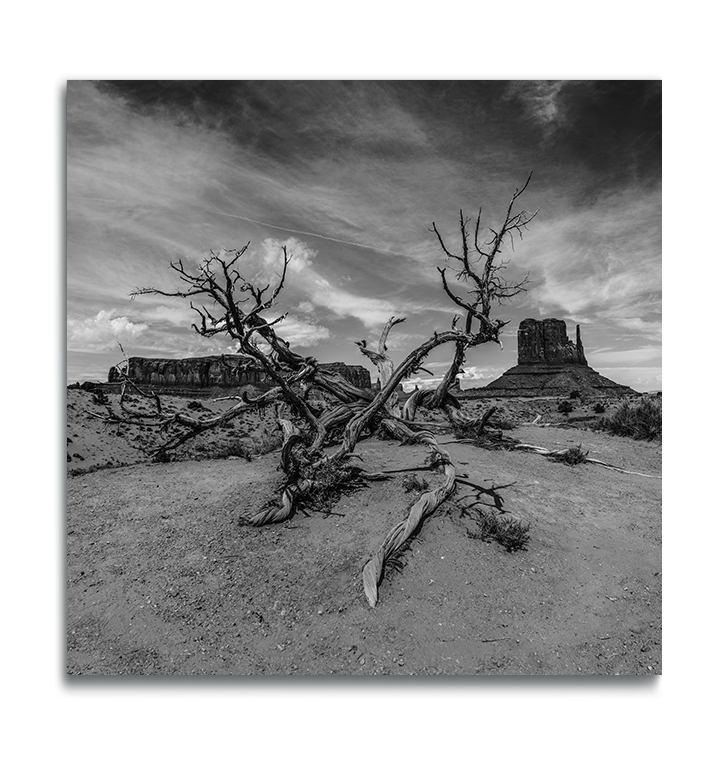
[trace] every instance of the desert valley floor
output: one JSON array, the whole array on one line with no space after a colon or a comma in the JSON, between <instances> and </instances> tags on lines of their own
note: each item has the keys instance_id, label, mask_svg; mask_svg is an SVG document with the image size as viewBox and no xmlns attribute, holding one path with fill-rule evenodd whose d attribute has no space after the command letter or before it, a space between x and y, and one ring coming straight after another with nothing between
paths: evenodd
<instances>
[{"instance_id":1,"label":"desert valley floor","mask_svg":"<svg viewBox=\"0 0 720 774\"><path fill-rule=\"evenodd\" d=\"M381 584L379 606L372 610L364 598L360 573L365 561L418 495L404 490L401 474L343 497L328 514L299 515L284 524L262 528L239 526L238 515L262 507L281 481L277 452L261 453L274 417L242 419L233 428L194 440L173 462L150 464L137 448L144 441L141 430L110 427L87 412L99 412L89 392L68 390L67 569L67 672L71 675L645 675L661 673L661 480L585 464L572 467L524 452L477 448L440 435L461 474L486 485L504 485L505 510L531 526L526 550L509 553L499 545L470 538L471 526L455 506L444 505L428 518L398 571L391 571ZM530 425L538 406L499 400L504 412L519 422L507 435L553 450L579 444L594 457L639 473L661 475L661 444L610 435L570 424ZM358 445L363 467L370 471L422 466L426 448L370 439ZM438 474L423 472L431 486ZM189 400L173 398L185 408Z\"/></svg>"}]
</instances>

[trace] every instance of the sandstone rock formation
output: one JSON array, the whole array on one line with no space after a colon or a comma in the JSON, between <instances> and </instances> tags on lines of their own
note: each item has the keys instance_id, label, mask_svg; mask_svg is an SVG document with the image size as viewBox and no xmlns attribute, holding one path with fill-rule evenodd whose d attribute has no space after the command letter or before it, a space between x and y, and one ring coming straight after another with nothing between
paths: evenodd
<instances>
[{"instance_id":1,"label":"sandstone rock formation","mask_svg":"<svg viewBox=\"0 0 720 774\"><path fill-rule=\"evenodd\" d=\"M575 363L587 366L580 334L580 326L576 325L576 343L574 344L568 340L565 322L554 318L539 320L529 318L522 321L518 330L518 365L525 365L539 363L558 364Z\"/></svg>"},{"instance_id":2,"label":"sandstone rock formation","mask_svg":"<svg viewBox=\"0 0 720 774\"><path fill-rule=\"evenodd\" d=\"M261 369L254 366L248 358L238 355L224 355L181 359L166 359L133 357L129 358L129 378L140 386L149 386L161 392L198 392L208 390L253 386L262 391L275 387L273 380ZM319 364L323 370L336 372L358 387L371 388L371 378L368 370L361 366L349 366L341 362ZM112 367L108 376L108 383L118 383L121 379L117 367Z\"/></svg>"},{"instance_id":3,"label":"sandstone rock formation","mask_svg":"<svg viewBox=\"0 0 720 774\"><path fill-rule=\"evenodd\" d=\"M529 318L521 322L518 331L518 364L507 371L500 377L483 388L465 391L465 397L489 397L525 397L550 396L567 397L572 391L577 391L584 397L632 394L636 391L616 383L600 374L588 365L580 334L580 325L576 326L576 339L574 343L568 340L565 321L555 319L536 320Z\"/></svg>"}]
</instances>

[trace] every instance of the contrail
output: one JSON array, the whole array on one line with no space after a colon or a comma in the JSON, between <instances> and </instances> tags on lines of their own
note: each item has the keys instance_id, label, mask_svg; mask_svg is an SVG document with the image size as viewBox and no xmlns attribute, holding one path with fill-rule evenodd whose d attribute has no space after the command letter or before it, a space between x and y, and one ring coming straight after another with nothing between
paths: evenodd
<instances>
[{"instance_id":1,"label":"contrail","mask_svg":"<svg viewBox=\"0 0 720 774\"><path fill-rule=\"evenodd\" d=\"M329 241L367 249L377 252L405 257L413 259L415 256L391 250L380 248L365 244L331 237L316 233L303 231L296 229L291 229L244 216L241 216L224 212L202 208L206 212L254 223L260 225L289 233L313 237Z\"/></svg>"},{"instance_id":2,"label":"contrail","mask_svg":"<svg viewBox=\"0 0 720 774\"><path fill-rule=\"evenodd\" d=\"M317 238L327 241L358 247L380 253L394 255L416 260L417 256L369 245L327 236L313 232L308 232L296 229L291 229L248 217L205 208L198 208L205 212L231 218L253 223L284 232ZM101 201L123 204L118 200L93 197L74 196L72 195L67 198Z\"/></svg>"}]
</instances>

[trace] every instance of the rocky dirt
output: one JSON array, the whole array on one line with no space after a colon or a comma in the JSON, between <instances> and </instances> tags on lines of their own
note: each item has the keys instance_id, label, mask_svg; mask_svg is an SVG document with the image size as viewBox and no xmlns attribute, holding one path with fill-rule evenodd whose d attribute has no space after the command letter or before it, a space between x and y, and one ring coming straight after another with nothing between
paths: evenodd
<instances>
[{"instance_id":1,"label":"rocky dirt","mask_svg":"<svg viewBox=\"0 0 720 774\"><path fill-rule=\"evenodd\" d=\"M429 518L406 556L403 570L390 572L381 585L378 608L368 608L359 577L363 563L418 495L404 491L400 475L342 498L330 514L301 515L284 524L258 529L238 525L239 514L262 507L280 481L277 454L219 459L191 459L203 453L186 449L187 458L164 464L140 463L143 439L107 427L85 413L93 404L90 394L74 391L68 407L67 556L67 672L72 675L164 674L193 675L473 675L648 675L661 673L661 480L620 473L588 464L572 467L522 452L481 449L443 437L460 473L485 484L513 484L504 491L507 512L531 525L527 550L509 553L498 545L470 538L472 524L453 506L445 505ZM521 425L507 434L551 449L580 444L590 455L639 472L661 474L661 445L602 434L575 427ZM427 450L372 439L357 447L368 471L422 465ZM248 419L248 428L235 427L259 445L273 418ZM203 441L208 456L223 456L224 432ZM81 463L88 467L124 464L77 475ZM435 473L420 473L433 485Z\"/></svg>"}]
</instances>

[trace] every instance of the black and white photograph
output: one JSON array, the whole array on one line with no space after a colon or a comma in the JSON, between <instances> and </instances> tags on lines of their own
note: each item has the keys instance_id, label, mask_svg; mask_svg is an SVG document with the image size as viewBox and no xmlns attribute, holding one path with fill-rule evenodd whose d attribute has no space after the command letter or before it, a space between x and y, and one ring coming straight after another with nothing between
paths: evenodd
<instances>
[{"instance_id":1,"label":"black and white photograph","mask_svg":"<svg viewBox=\"0 0 720 774\"><path fill-rule=\"evenodd\" d=\"M64 625L67 676L346 676L381 677L654 676L662 674L662 81L628 80L68 80L66 97L67 323Z\"/></svg>"}]
</instances>

